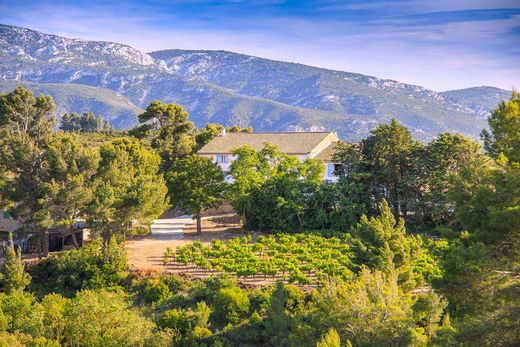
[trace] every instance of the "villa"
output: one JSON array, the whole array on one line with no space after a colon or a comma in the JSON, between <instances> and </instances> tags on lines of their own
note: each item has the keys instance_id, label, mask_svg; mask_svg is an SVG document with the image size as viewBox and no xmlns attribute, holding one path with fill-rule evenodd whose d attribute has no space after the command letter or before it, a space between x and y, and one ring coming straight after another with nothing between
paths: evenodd
<instances>
[{"instance_id":1,"label":"villa","mask_svg":"<svg viewBox=\"0 0 520 347\"><path fill-rule=\"evenodd\" d=\"M229 170L230 163L237 157L232 153L234 149L247 145L258 151L262 149L265 143L270 143L276 145L285 154L296 156L301 160L312 159L323 162L326 168L323 179L328 182L335 182L339 179L337 173L341 165L332 160L335 148L340 141L336 133L332 132L268 132L246 133L227 133L224 129L221 134L208 143L198 151L199 155L209 157L225 171Z\"/></svg>"}]
</instances>

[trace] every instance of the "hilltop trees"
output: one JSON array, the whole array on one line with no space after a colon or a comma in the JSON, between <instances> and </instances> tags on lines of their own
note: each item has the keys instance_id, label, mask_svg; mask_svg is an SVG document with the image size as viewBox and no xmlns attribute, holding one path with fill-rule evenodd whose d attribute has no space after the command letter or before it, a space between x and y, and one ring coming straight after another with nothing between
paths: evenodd
<instances>
[{"instance_id":1,"label":"hilltop trees","mask_svg":"<svg viewBox=\"0 0 520 347\"><path fill-rule=\"evenodd\" d=\"M344 178L340 178L339 187L348 188L350 193L341 195L348 198L348 208L356 207L373 215L378 209L377 203L383 198L388 200L395 219L402 217L414 230L432 229L440 225L457 226L458 222L454 212L454 205L448 194L452 187L451 177L475 160L485 160L479 144L471 139L459 134L441 133L426 145L414 142L408 129L393 120L389 125L380 125L372 131L370 136L359 143L347 143L339 145L334 156L336 161L343 162Z\"/></svg>"},{"instance_id":2,"label":"hilltop trees","mask_svg":"<svg viewBox=\"0 0 520 347\"><path fill-rule=\"evenodd\" d=\"M10 93L0 95L0 156L1 166L9 173L3 177L6 181L3 187L2 196L4 201L10 201L14 204L11 210L14 217L24 221L24 230L33 233L40 239L39 248L40 253L46 255L48 246L45 235L50 222L49 217L46 213L44 203L46 195L46 187L42 183L48 179L47 166L45 162L45 149L52 136L52 128L55 120L51 117L55 106L51 97L42 95L33 96L32 92L20 86Z\"/></svg>"},{"instance_id":3,"label":"hilltop trees","mask_svg":"<svg viewBox=\"0 0 520 347\"><path fill-rule=\"evenodd\" d=\"M55 227L64 228L64 236L70 235L73 245L77 248L79 247L74 230L77 220L86 214L86 208L93 198L93 178L97 171L99 163L99 152L92 148L86 148L79 143L75 134L56 133L49 143L45 154L50 180L44 183L48 192L46 199L45 209L48 213Z\"/></svg>"},{"instance_id":4,"label":"hilltop trees","mask_svg":"<svg viewBox=\"0 0 520 347\"><path fill-rule=\"evenodd\" d=\"M94 229L107 237L114 231L128 232L133 222L146 223L161 214L166 206L166 186L159 172L160 158L142 146L138 141L125 138L103 141L104 145L86 148L83 141L78 141L79 135L52 131L54 121L52 114L54 105L51 97L40 95L35 98L29 90L19 87L11 93L0 96L0 147L1 196L3 205L9 204L13 216L21 221L23 226L20 231L36 235L41 256L48 253L48 228L53 227L62 229L65 235L71 234L74 246L79 245L72 230L79 218L87 218ZM98 123L99 119L86 113L79 124L84 131L96 131L88 125L92 120Z\"/></svg>"},{"instance_id":5,"label":"hilltop trees","mask_svg":"<svg viewBox=\"0 0 520 347\"><path fill-rule=\"evenodd\" d=\"M449 195L454 201L456 215L465 231L452 241L452 246L444 261L445 274L441 286L454 310L456 317L461 317L456 322L461 331L457 336L459 340L469 344L477 344L484 340L490 345L516 345L520 339L520 321L514 317L520 317L520 305L518 298L520 260L520 163L517 155L520 151L520 139L518 119L520 119L519 98L517 93L513 93L511 100L502 103L493 112L490 122L491 133L486 146L490 155L496 158L492 161L484 157L478 157L471 161L455 176L453 188Z\"/></svg>"},{"instance_id":6,"label":"hilltop trees","mask_svg":"<svg viewBox=\"0 0 520 347\"><path fill-rule=\"evenodd\" d=\"M514 90L510 100L500 103L492 112L491 116L488 121L491 133L485 129L482 133L485 148L490 156L497 158L500 153L504 154L510 160L516 162L520 162L520 93Z\"/></svg>"},{"instance_id":7,"label":"hilltop trees","mask_svg":"<svg viewBox=\"0 0 520 347\"><path fill-rule=\"evenodd\" d=\"M194 144L193 131L194 126L192 122L188 120L188 114L181 105L173 104L164 104L159 101L154 101L147 107L146 111L138 116L139 122L144 124L138 129L134 130L134 133L139 133L147 135L151 138L151 145L159 154L162 160L163 171L167 171L173 162L177 159L182 158L191 153Z\"/></svg>"},{"instance_id":8,"label":"hilltop trees","mask_svg":"<svg viewBox=\"0 0 520 347\"><path fill-rule=\"evenodd\" d=\"M196 155L191 155L181 159L177 160L173 162L167 175L167 180L173 205L181 208L189 213L193 213L197 223L197 232L202 233L201 220L201 213L206 209L218 206L222 199L225 191L224 174L220 167L210 159Z\"/></svg>"},{"instance_id":9,"label":"hilltop trees","mask_svg":"<svg viewBox=\"0 0 520 347\"><path fill-rule=\"evenodd\" d=\"M398 123L396 119L392 119L391 123L387 125L383 124L371 131L371 135L362 141L362 152L365 159L365 171L370 173L373 180L371 186L372 193L376 196L376 200L383 198L387 199L392 207L392 210L396 218L402 215L406 216L408 209L408 198L415 193L409 183L413 170L413 156L414 152L420 145L412 139L410 131L405 127Z\"/></svg>"},{"instance_id":10,"label":"hilltop trees","mask_svg":"<svg viewBox=\"0 0 520 347\"><path fill-rule=\"evenodd\" d=\"M93 198L90 202L87 209L87 220L93 229L100 233L106 242L113 233L118 232L125 234L131 230L135 222L146 224L163 213L167 205L167 188L163 177L159 172L160 157L142 146L136 139L126 138L119 138L100 147L99 152L100 160L93 184Z\"/></svg>"},{"instance_id":11,"label":"hilltop trees","mask_svg":"<svg viewBox=\"0 0 520 347\"><path fill-rule=\"evenodd\" d=\"M459 222L454 214L454 203L449 197L449 193L452 188L452 177L476 160L485 160L481 147L477 142L463 135L446 133L441 133L416 154L416 172L412 185L416 187L417 197L416 201L411 204L413 215L407 218L416 227L428 227L432 228L440 225L457 226Z\"/></svg>"},{"instance_id":12,"label":"hilltop trees","mask_svg":"<svg viewBox=\"0 0 520 347\"><path fill-rule=\"evenodd\" d=\"M61 119L60 129L64 131L74 132L107 132L113 130L112 126L109 122L104 120L100 115L96 116L90 112L84 112L81 116L77 113L73 112L74 113L68 113L63 115Z\"/></svg>"}]
</instances>

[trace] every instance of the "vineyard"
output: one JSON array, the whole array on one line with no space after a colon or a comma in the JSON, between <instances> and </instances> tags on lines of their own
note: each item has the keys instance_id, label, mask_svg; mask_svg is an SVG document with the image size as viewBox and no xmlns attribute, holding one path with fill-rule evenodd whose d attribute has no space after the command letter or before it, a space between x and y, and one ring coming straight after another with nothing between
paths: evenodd
<instances>
[{"instance_id":1,"label":"vineyard","mask_svg":"<svg viewBox=\"0 0 520 347\"><path fill-rule=\"evenodd\" d=\"M169 248L164 252L163 261L164 265L170 267L173 272L182 272L201 277L217 273L230 273L235 275L244 282L273 281L280 280L301 285L319 285L329 282L348 279L352 277L352 254L350 246L345 237L325 237L315 234L302 234L259 236L254 242L251 236L246 236L225 241L213 240L210 245L205 245L199 241L174 249Z\"/></svg>"}]
</instances>

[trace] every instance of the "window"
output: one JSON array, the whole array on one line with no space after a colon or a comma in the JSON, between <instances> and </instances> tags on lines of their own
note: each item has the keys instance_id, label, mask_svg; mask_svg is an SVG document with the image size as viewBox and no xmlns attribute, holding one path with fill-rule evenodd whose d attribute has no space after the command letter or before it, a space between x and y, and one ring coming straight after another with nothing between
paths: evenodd
<instances>
[{"instance_id":1,"label":"window","mask_svg":"<svg viewBox=\"0 0 520 347\"><path fill-rule=\"evenodd\" d=\"M345 168L344 168L343 164L334 164L334 175L339 176L343 176L345 172Z\"/></svg>"},{"instance_id":2,"label":"window","mask_svg":"<svg viewBox=\"0 0 520 347\"><path fill-rule=\"evenodd\" d=\"M228 163L229 160L228 155L217 155L216 160L217 163Z\"/></svg>"},{"instance_id":3,"label":"window","mask_svg":"<svg viewBox=\"0 0 520 347\"><path fill-rule=\"evenodd\" d=\"M334 164L332 163L327 163L326 172L326 176L329 177L334 175Z\"/></svg>"},{"instance_id":4,"label":"window","mask_svg":"<svg viewBox=\"0 0 520 347\"><path fill-rule=\"evenodd\" d=\"M344 172L344 169L342 164L332 163L327 163L326 170L326 176L329 177L338 176L342 176Z\"/></svg>"}]
</instances>

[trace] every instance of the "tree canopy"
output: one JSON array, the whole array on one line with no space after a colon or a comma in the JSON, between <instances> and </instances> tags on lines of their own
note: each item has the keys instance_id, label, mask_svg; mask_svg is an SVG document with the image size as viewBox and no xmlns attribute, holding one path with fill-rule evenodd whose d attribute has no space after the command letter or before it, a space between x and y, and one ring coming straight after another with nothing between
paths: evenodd
<instances>
[{"instance_id":1,"label":"tree canopy","mask_svg":"<svg viewBox=\"0 0 520 347\"><path fill-rule=\"evenodd\" d=\"M181 159L174 161L167 175L167 180L173 205L181 208L187 212L192 213L197 221L197 232L201 233L201 213L208 208L217 207L222 200L225 192L224 173L218 165L214 163L208 158L196 155L191 155Z\"/></svg>"}]
</instances>

